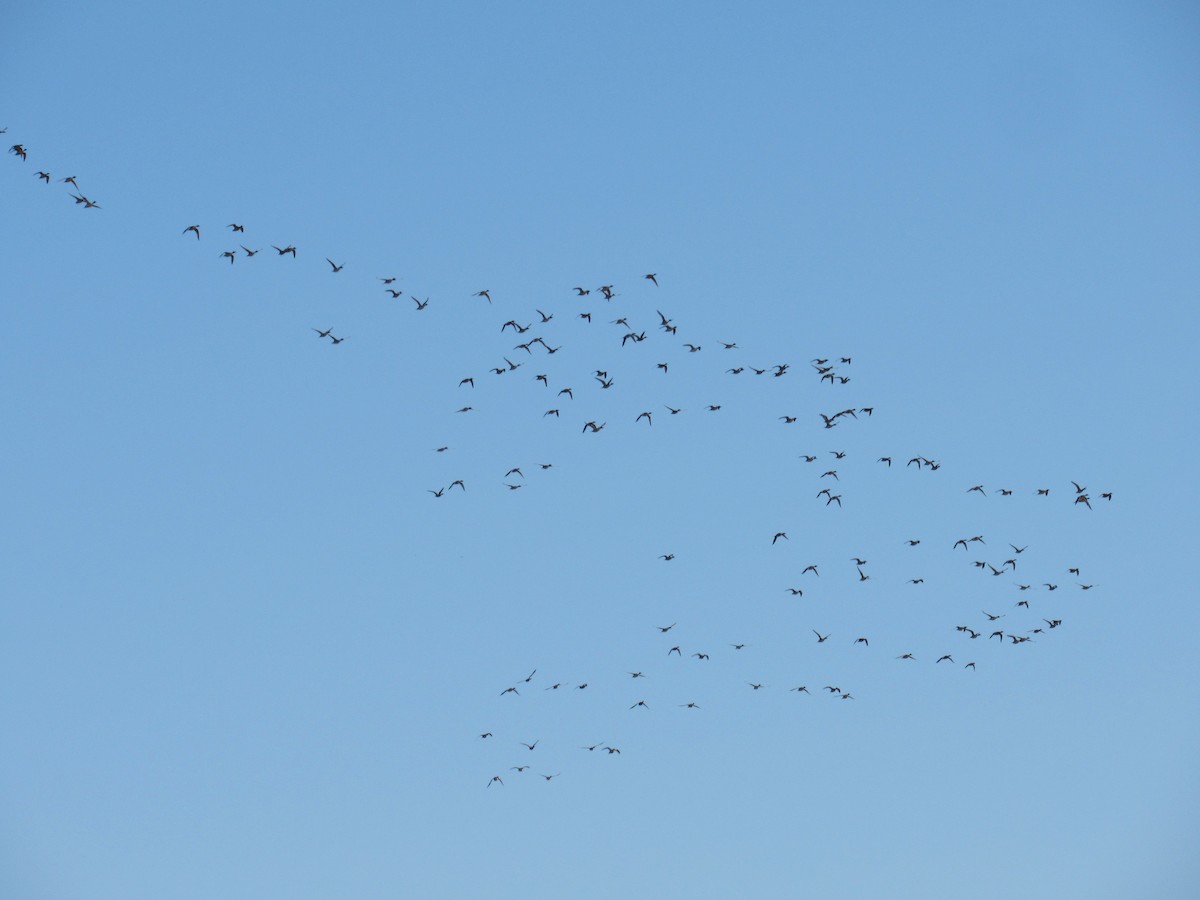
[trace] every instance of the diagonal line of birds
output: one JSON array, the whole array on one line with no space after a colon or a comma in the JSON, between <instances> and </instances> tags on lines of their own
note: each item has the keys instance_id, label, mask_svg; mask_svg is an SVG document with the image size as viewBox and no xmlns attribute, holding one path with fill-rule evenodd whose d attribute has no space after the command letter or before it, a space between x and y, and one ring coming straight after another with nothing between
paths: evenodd
<instances>
[{"instance_id":1,"label":"diagonal line of birds","mask_svg":"<svg viewBox=\"0 0 1200 900\"><path fill-rule=\"evenodd\" d=\"M447 385L471 399L446 414L468 417L493 396L479 386L502 379L505 388L545 399L545 411L533 416L583 440L600 440L671 427L679 416L705 416L717 422L728 401L718 396L692 407L676 405L677 378L694 374L697 359L727 378L795 379L801 371L824 397L832 397L852 381L852 355L822 355L798 362L744 361L738 341L688 335L684 324L662 310L669 296L656 271L629 276L629 285L563 286L551 312L545 300L495 322L499 337L494 359L480 360L478 370L447 379ZM795 579L777 588L786 601L810 604L814 610L808 649L819 654L882 653L898 666L925 665L972 674L988 656L1049 641L1065 623L1053 601L1060 589L1088 592L1096 587L1076 564L1053 564L1037 551L1036 575L1027 575L1026 544L974 534L936 543L921 535L896 540L913 559L907 571L875 572L868 558L848 552L843 558L797 562ZM830 593L829 588L870 591L878 582L914 592L952 566L971 570L1011 589L1012 604L966 611L960 620L948 621L935 651L893 645L864 626L848 634L825 631L812 601ZM612 707L639 716L705 715L715 705L691 695L663 696L655 691L646 672L615 667L607 671L541 676L536 668L522 679L493 688L497 719L506 716L506 703L533 704L595 692L595 685L622 685L628 690ZM922 454L883 455L855 461L845 449L811 448L795 456L798 469L811 472L812 493L805 500L818 515L834 515L856 500L853 475L864 463L898 478L937 475L944 464ZM352 262L300 251L294 243L252 239L245 223L234 221L213 226L189 222L178 234L202 252L213 233L227 242L213 260L234 267L265 264L260 257L290 265L313 259L329 278L356 279ZM658 666L733 668L729 661L753 659L756 647L737 639L712 647L676 640L689 626L675 620L666 625L648 621L643 627L659 641L648 656ZM1112 502L1113 493L1070 480L1069 486L1032 482L1021 485L966 484L964 502L1062 504L1093 511ZM479 487L462 477L411 489L439 503L468 502L477 489L514 494L542 485L556 463L541 459L497 467L495 478ZM783 409L771 417L786 438L806 422L818 436L835 429L872 427L876 408L823 399L818 409ZM728 680L750 694L776 692L808 699L859 700L849 686L814 678L780 685L745 679L730 670ZM602 419L589 411L588 400L609 391L620 392L625 385L661 385L656 396L631 399L621 419ZM558 760L616 761L631 749L583 735L554 749ZM427 292L423 299L392 274L364 276L384 302L407 301L411 314L423 314L438 305ZM513 734L498 728L478 731L477 741L540 758L546 752L540 737ZM571 329L595 331L610 348L607 362L585 362L573 358ZM78 209L104 209L84 193L75 174L61 178L39 168L31 175L44 185L63 185ZM480 316L516 306L502 291L485 287L448 302L479 305ZM549 784L563 775L519 762L484 780L485 787L502 787L528 772ZM326 321L297 336L338 348L350 338ZM647 558L668 566L686 565L684 548L646 548ZM793 542L785 528L767 528L761 539L770 552L785 553ZM636 296L641 311L621 314L617 298ZM31 149L17 142L7 152L27 164ZM429 452L452 457L453 447L434 441ZM645 342L656 348L656 356L630 354Z\"/></svg>"}]
</instances>

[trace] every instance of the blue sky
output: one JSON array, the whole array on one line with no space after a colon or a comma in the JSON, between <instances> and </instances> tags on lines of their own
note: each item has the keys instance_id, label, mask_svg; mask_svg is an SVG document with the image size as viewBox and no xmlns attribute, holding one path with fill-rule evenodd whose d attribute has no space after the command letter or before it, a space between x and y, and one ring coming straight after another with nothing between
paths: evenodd
<instances>
[{"instance_id":1,"label":"blue sky","mask_svg":"<svg viewBox=\"0 0 1200 900\"><path fill-rule=\"evenodd\" d=\"M3 138L28 150L2 159L5 326L0 698L0 893L14 898L523 896L1195 897L1200 882L1193 846L1200 796L1193 600L1197 238L1200 234L1200 16L1183 3L851 4L348 4L316 12L284 4L37 4L0 13ZM847 384L823 382L812 360L828 358ZM821 414L873 408L824 429ZM67 175L99 210L72 203Z\"/></svg>"}]
</instances>

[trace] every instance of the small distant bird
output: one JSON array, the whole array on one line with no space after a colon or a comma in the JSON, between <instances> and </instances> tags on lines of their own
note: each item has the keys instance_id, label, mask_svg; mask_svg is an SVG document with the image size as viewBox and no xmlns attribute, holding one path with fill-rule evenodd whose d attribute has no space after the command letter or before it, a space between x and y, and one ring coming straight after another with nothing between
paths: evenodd
<instances>
[{"instance_id":1,"label":"small distant bird","mask_svg":"<svg viewBox=\"0 0 1200 900\"><path fill-rule=\"evenodd\" d=\"M42 179L45 183L49 184L51 179L50 173L42 171L39 171L35 177Z\"/></svg>"},{"instance_id":2,"label":"small distant bird","mask_svg":"<svg viewBox=\"0 0 1200 900\"><path fill-rule=\"evenodd\" d=\"M826 634L827 635L822 635L813 628L813 632L817 637L818 643L822 643L826 641L832 635Z\"/></svg>"},{"instance_id":3,"label":"small distant bird","mask_svg":"<svg viewBox=\"0 0 1200 900\"><path fill-rule=\"evenodd\" d=\"M788 535L784 532L776 532L772 540L772 546L781 538L789 541Z\"/></svg>"},{"instance_id":4,"label":"small distant bird","mask_svg":"<svg viewBox=\"0 0 1200 900\"><path fill-rule=\"evenodd\" d=\"M657 287L658 283L656 278L656 274L652 273L644 275L644 279L651 280Z\"/></svg>"},{"instance_id":5,"label":"small distant bird","mask_svg":"<svg viewBox=\"0 0 1200 900\"><path fill-rule=\"evenodd\" d=\"M273 249L277 250L278 255L282 256L284 255L291 254L295 260L297 252L295 245L289 245L283 248L281 248L275 245L272 245Z\"/></svg>"},{"instance_id":6,"label":"small distant bird","mask_svg":"<svg viewBox=\"0 0 1200 900\"><path fill-rule=\"evenodd\" d=\"M197 240L201 239L200 238L200 225L191 225L184 229L183 234L190 232L194 232Z\"/></svg>"},{"instance_id":7,"label":"small distant bird","mask_svg":"<svg viewBox=\"0 0 1200 900\"><path fill-rule=\"evenodd\" d=\"M485 289L477 292L472 296L482 297L486 298L491 305L492 301L489 290Z\"/></svg>"}]
</instances>

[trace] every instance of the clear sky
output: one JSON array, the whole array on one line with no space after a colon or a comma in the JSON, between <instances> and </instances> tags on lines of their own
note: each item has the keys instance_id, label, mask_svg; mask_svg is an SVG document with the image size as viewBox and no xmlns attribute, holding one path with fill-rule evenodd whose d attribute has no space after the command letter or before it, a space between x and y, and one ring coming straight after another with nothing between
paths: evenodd
<instances>
[{"instance_id":1,"label":"clear sky","mask_svg":"<svg viewBox=\"0 0 1200 900\"><path fill-rule=\"evenodd\" d=\"M617 897L1190 898L1200 895L1200 702L1196 691L1195 478L1200 192L1200 14L1191 3L605 3L89 4L43 2L0 12L0 128L27 153L0 157L3 322L0 556L0 896L28 900L171 898Z\"/></svg>"}]
</instances>

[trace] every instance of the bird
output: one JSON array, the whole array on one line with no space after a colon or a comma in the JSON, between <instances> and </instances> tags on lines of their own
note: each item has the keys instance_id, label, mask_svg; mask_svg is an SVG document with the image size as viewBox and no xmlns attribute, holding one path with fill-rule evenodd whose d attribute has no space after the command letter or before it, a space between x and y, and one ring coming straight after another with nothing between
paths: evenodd
<instances>
[{"instance_id":1,"label":"bird","mask_svg":"<svg viewBox=\"0 0 1200 900\"><path fill-rule=\"evenodd\" d=\"M631 710L638 707L642 707L648 709L648 706L644 700L640 700L632 705L629 709Z\"/></svg>"},{"instance_id":2,"label":"bird","mask_svg":"<svg viewBox=\"0 0 1200 900\"><path fill-rule=\"evenodd\" d=\"M499 775L496 775L488 782L487 787L490 787L494 783L498 783L502 786L504 786L504 783Z\"/></svg>"},{"instance_id":3,"label":"bird","mask_svg":"<svg viewBox=\"0 0 1200 900\"><path fill-rule=\"evenodd\" d=\"M650 273L643 276L645 280L646 279L652 281L657 288L658 284L655 273Z\"/></svg>"},{"instance_id":4,"label":"bird","mask_svg":"<svg viewBox=\"0 0 1200 900\"><path fill-rule=\"evenodd\" d=\"M652 425L652 417L651 413L647 411L643 411L643 412L639 414L635 420L635 423L645 417L649 425Z\"/></svg>"},{"instance_id":5,"label":"bird","mask_svg":"<svg viewBox=\"0 0 1200 900\"><path fill-rule=\"evenodd\" d=\"M552 775L548 775L539 773L541 778L542 777L548 782L554 778L562 774L560 773L556 773Z\"/></svg>"},{"instance_id":6,"label":"bird","mask_svg":"<svg viewBox=\"0 0 1200 900\"><path fill-rule=\"evenodd\" d=\"M397 299L403 295L402 291L389 288L385 287L385 291L389 293L393 299Z\"/></svg>"},{"instance_id":7,"label":"bird","mask_svg":"<svg viewBox=\"0 0 1200 900\"><path fill-rule=\"evenodd\" d=\"M537 745L540 741L541 740L536 740L531 744L523 742L518 742L523 746L527 747L530 751L534 750Z\"/></svg>"},{"instance_id":8,"label":"bird","mask_svg":"<svg viewBox=\"0 0 1200 900\"><path fill-rule=\"evenodd\" d=\"M194 232L197 240L201 239L200 238L200 225L191 225L184 229L183 234L190 232Z\"/></svg>"},{"instance_id":9,"label":"bird","mask_svg":"<svg viewBox=\"0 0 1200 900\"><path fill-rule=\"evenodd\" d=\"M291 254L295 260L296 256L296 247L293 245L289 245L283 248L281 248L275 245L271 245L277 252L281 256Z\"/></svg>"},{"instance_id":10,"label":"bird","mask_svg":"<svg viewBox=\"0 0 1200 900\"><path fill-rule=\"evenodd\" d=\"M239 245L245 253L247 257L252 257L258 254L261 250L252 250L248 248L243 245Z\"/></svg>"},{"instance_id":11,"label":"bird","mask_svg":"<svg viewBox=\"0 0 1200 900\"><path fill-rule=\"evenodd\" d=\"M822 635L814 629L812 629L814 634L817 636L817 642L822 643L826 641L832 635L826 634L827 635Z\"/></svg>"},{"instance_id":12,"label":"bird","mask_svg":"<svg viewBox=\"0 0 1200 900\"><path fill-rule=\"evenodd\" d=\"M954 661L950 654L945 654L939 658L936 662L939 663L943 661L949 661L953 663Z\"/></svg>"},{"instance_id":13,"label":"bird","mask_svg":"<svg viewBox=\"0 0 1200 900\"><path fill-rule=\"evenodd\" d=\"M311 329L317 332L320 338L330 337L332 329L329 329L324 331L314 328Z\"/></svg>"},{"instance_id":14,"label":"bird","mask_svg":"<svg viewBox=\"0 0 1200 900\"><path fill-rule=\"evenodd\" d=\"M781 538L786 540L790 540L789 539L786 533L781 531L776 533L775 534L772 540L772 546Z\"/></svg>"},{"instance_id":15,"label":"bird","mask_svg":"<svg viewBox=\"0 0 1200 900\"><path fill-rule=\"evenodd\" d=\"M662 633L666 633L670 631L678 623L673 623L668 626L654 626Z\"/></svg>"},{"instance_id":16,"label":"bird","mask_svg":"<svg viewBox=\"0 0 1200 900\"><path fill-rule=\"evenodd\" d=\"M51 178L50 173L44 171L40 171L34 176L42 180L49 185Z\"/></svg>"},{"instance_id":17,"label":"bird","mask_svg":"<svg viewBox=\"0 0 1200 900\"><path fill-rule=\"evenodd\" d=\"M491 305L492 299L490 296L490 291L487 289L476 292L473 296L486 298Z\"/></svg>"}]
</instances>

